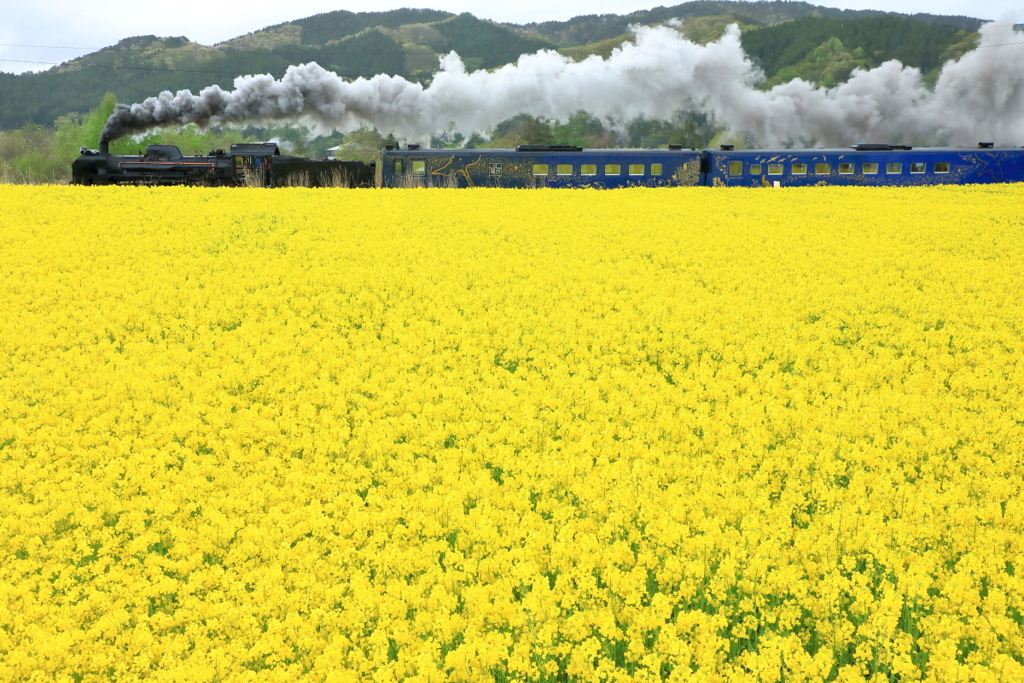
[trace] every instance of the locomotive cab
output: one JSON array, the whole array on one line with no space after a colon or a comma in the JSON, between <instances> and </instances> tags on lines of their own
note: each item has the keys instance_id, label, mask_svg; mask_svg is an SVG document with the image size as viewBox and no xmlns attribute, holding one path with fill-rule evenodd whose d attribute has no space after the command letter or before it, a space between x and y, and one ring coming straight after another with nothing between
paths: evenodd
<instances>
[{"instance_id":1,"label":"locomotive cab","mask_svg":"<svg viewBox=\"0 0 1024 683\"><path fill-rule=\"evenodd\" d=\"M281 155L277 143L269 143L243 143L231 145L229 155L233 160L235 174L242 184L268 185L269 172L271 167L271 158Z\"/></svg>"}]
</instances>

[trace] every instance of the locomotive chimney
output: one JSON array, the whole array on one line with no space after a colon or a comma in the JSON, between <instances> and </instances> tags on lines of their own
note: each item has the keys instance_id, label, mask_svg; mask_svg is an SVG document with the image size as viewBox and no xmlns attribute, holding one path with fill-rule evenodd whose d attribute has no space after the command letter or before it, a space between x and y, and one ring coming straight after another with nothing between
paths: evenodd
<instances>
[{"instance_id":1,"label":"locomotive chimney","mask_svg":"<svg viewBox=\"0 0 1024 683\"><path fill-rule=\"evenodd\" d=\"M101 155L109 155L109 142L105 140L101 140L99 144L99 151Z\"/></svg>"}]
</instances>

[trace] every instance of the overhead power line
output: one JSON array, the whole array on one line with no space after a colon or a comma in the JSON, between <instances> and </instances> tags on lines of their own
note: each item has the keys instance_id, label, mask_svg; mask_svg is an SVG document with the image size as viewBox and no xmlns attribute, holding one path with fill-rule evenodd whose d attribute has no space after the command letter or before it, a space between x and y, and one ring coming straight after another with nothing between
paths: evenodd
<instances>
[{"instance_id":1,"label":"overhead power line","mask_svg":"<svg viewBox=\"0 0 1024 683\"><path fill-rule=\"evenodd\" d=\"M24 44L0 43L0 47L15 47L45 49L66 49L99 51L114 48L118 46L93 47L77 46L60 46ZM237 54L255 54L271 52L274 50L242 50L231 48L227 50L221 50L216 46L207 46L196 43L190 43L190 45L197 45L202 48L215 50ZM985 26L996 27L1003 27L1007 26L1014 27L1020 26L1024 27L1024 24L1012 23L986 23ZM404 52L359 52L358 54L379 55L402 54L410 54ZM322 46L310 45L301 45L295 44L296 48L316 49ZM992 47L1004 45L1023 44L1014 42L980 46L978 47ZM348 54L355 54L357 53L320 53L329 55ZM488 53L476 53L481 56L498 53L490 52ZM51 62L25 62L29 63L53 63ZM286 44L278 47L288 47L292 44ZM0 60L1 61L23 61L21 60ZM223 45L230 41L223 43L216 44Z\"/></svg>"},{"instance_id":2,"label":"overhead power line","mask_svg":"<svg viewBox=\"0 0 1024 683\"><path fill-rule=\"evenodd\" d=\"M100 50L112 48L117 46L94 47L72 46L35 45L31 44L18 44L0 43L0 47L19 47L49 49L67 49L90 50ZM1016 28L1018 26L1024 27L1024 24L1015 22L1005 23L983 22L982 26L995 27L1004 27L1008 26ZM265 50L256 51L240 50L231 49L232 52L245 53L250 53L265 52ZM216 46L200 46L203 47L216 49ZM224 43L218 43L218 45L222 45L232 41L224 41ZM303 45L299 47L317 47ZM195 45L199 45L196 43L189 43Z\"/></svg>"},{"instance_id":3,"label":"overhead power line","mask_svg":"<svg viewBox=\"0 0 1024 683\"><path fill-rule=\"evenodd\" d=\"M0 47L15 47L48 49L102 50L117 47L116 45L101 47L69 46L0 43ZM1004 27L1009 26L1015 28L1019 26L1024 27L1024 24L1014 22L1006 23L983 22L982 26L995 27ZM267 52L267 50L243 50L231 49L230 51L234 53L254 53ZM312 45L295 45L298 47L315 48L318 46ZM200 45L202 47L209 49L217 49L215 45L211 46ZM399 54L397 53L362 53L365 54ZM232 41L225 41L222 43L216 45L222 45ZM190 45L199 45L198 43L190 43ZM990 45L982 47L991 47L997 45ZM999 45L1012 44L1016 43L1005 43ZM2 60L5 61L18 61L16 60Z\"/></svg>"},{"instance_id":4,"label":"overhead power line","mask_svg":"<svg viewBox=\"0 0 1024 683\"><path fill-rule=\"evenodd\" d=\"M139 66L82 64L78 63L12 59L0 58L0 62L10 63L33 64L54 66L66 64L70 67L133 70L212 74L238 76L236 72L171 68L165 67L143 67ZM319 56L395 56L399 55L406 56L427 53L411 53L391 51L385 52L360 52L319 52ZM101 50L106 48L31 45L23 44L8 44L0 43L0 47L13 47L59 49ZM220 50L226 54L275 54L270 50L238 50L232 49L226 51ZM460 57L472 58L503 54L508 51L466 54L459 54ZM976 46L976 49L1016 45L1024 45L1021 41ZM357 77L363 74L338 74L347 77ZM316 49L316 46L295 46L299 48L309 48Z\"/></svg>"},{"instance_id":5,"label":"overhead power line","mask_svg":"<svg viewBox=\"0 0 1024 683\"><path fill-rule=\"evenodd\" d=\"M39 45L17 44L10 44L0 43L0 47L21 47L34 48L57 49L95 50L105 49L104 48L86 47L58 46Z\"/></svg>"},{"instance_id":6,"label":"overhead power line","mask_svg":"<svg viewBox=\"0 0 1024 683\"><path fill-rule=\"evenodd\" d=\"M72 64L68 66L83 68L139 70L150 71L193 73L224 75L235 77L242 75L234 71L221 71L177 69L154 67L140 67L109 65ZM0 62L10 62L30 64L53 65L57 65L62 63L45 62L22 60L8 60L0 58ZM349 78L365 77L365 74L336 74L339 76Z\"/></svg>"},{"instance_id":7,"label":"overhead power line","mask_svg":"<svg viewBox=\"0 0 1024 683\"><path fill-rule=\"evenodd\" d=\"M979 49L993 47L1011 45L1024 45L1024 42L1009 42L1007 43L993 44L977 46L975 49Z\"/></svg>"},{"instance_id":8,"label":"overhead power line","mask_svg":"<svg viewBox=\"0 0 1024 683\"><path fill-rule=\"evenodd\" d=\"M234 73L219 71L178 69L153 67L140 67L120 65L103 65L72 63L76 58L61 62L9 59L0 58L0 62L8 62L47 65L56 65L65 64L85 68L102 68L165 71L177 71L195 73ZM402 51L370 52L364 51L340 52L318 52L309 57L351 57L374 56L409 56L426 55L430 53L409 53ZM458 55L463 58L472 58L499 55L506 55L516 50L468 53ZM241 54L262 54L270 56L282 56L271 51L261 50L246 51L240 50L221 51L224 55ZM77 49L92 49L90 48L73 48ZM444 54L439 52L434 54Z\"/></svg>"},{"instance_id":9,"label":"overhead power line","mask_svg":"<svg viewBox=\"0 0 1024 683\"><path fill-rule=\"evenodd\" d=\"M69 67L111 69L118 69L175 72L196 73L221 74L226 75L239 75L234 72L202 70L175 69L156 67L141 67L114 65L69 64ZM63 64L67 62L51 62L24 60L12 60L0 58L0 62L10 62L30 64L49 65L53 66Z\"/></svg>"},{"instance_id":10,"label":"overhead power line","mask_svg":"<svg viewBox=\"0 0 1024 683\"><path fill-rule=\"evenodd\" d=\"M426 53L410 53L403 51L370 52L362 50L356 50L349 52L321 52L323 46L286 44L279 48L292 47L299 50L315 51L319 54L328 56L347 55L372 55L376 56L389 55L407 55L428 54ZM176 48L168 48L186 53L190 52L196 54L208 54L212 50L226 54L275 54L274 49L258 50L242 50L233 48L221 49L214 46L198 46L203 49L183 50ZM98 51L110 49L110 47L104 48L22 45L4 44L0 43L0 47L17 47L40 48L93 50ZM501 51L476 52L465 55L470 57L506 54L508 50ZM38 62L42 63L54 63L52 62Z\"/></svg>"}]
</instances>

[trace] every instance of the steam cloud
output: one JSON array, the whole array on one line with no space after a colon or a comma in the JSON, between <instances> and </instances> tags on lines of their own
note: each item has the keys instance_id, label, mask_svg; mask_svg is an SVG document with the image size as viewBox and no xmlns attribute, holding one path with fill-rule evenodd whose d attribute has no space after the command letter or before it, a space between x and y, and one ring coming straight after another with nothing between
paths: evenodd
<instances>
[{"instance_id":1,"label":"steam cloud","mask_svg":"<svg viewBox=\"0 0 1024 683\"><path fill-rule=\"evenodd\" d=\"M289 68L280 82L268 75L238 77L231 92L212 85L194 96L190 91L166 92L135 105L118 104L101 136L103 142L162 126L304 118L345 133L366 126L412 138L423 138L446 129L470 135L521 113L563 120L581 109L613 125L638 118L669 120L680 110L702 111L755 146L842 146L865 140L899 143L972 145L980 140L1024 145L1024 34L1007 25L983 25L979 48L945 65L933 91L925 87L920 70L891 61L869 71L857 70L846 83L827 90L798 79L763 92L755 87L764 76L742 51L737 27L730 27L719 41L703 46L690 42L671 27L638 28L635 45L626 43L606 60L595 56L576 63L550 50L522 56L517 65L469 73L455 52L440 58L440 70L427 88L398 76L379 75L347 82L313 62Z\"/></svg>"}]
</instances>

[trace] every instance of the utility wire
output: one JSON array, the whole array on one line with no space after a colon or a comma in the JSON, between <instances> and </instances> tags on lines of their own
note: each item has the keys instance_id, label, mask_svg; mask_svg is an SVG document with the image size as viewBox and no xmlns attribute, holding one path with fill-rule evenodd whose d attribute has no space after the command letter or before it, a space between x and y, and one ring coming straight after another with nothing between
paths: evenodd
<instances>
[{"instance_id":1,"label":"utility wire","mask_svg":"<svg viewBox=\"0 0 1024 683\"><path fill-rule=\"evenodd\" d=\"M146 67L118 65L77 64L69 62L57 62L13 59L0 58L0 62L47 65L55 66L65 64L70 67L117 69L152 71L214 74L229 75L239 75L235 72L204 70L179 69L163 67ZM402 52L354 52L350 53L319 53L322 56L403 55L409 54ZM1012 42L977 46L973 49L979 49L1003 46L1024 45L1024 42ZM274 54L262 51L248 51L244 53L255 53ZM476 55L506 54L508 53L476 53ZM357 77L360 75L338 74L347 77ZM460 55L460 57L471 57L475 55Z\"/></svg>"},{"instance_id":2,"label":"utility wire","mask_svg":"<svg viewBox=\"0 0 1024 683\"><path fill-rule=\"evenodd\" d=\"M1007 43L993 44L976 46L978 47L973 49L979 49L993 47L1011 45L1024 45L1024 42L1009 42Z\"/></svg>"},{"instance_id":3,"label":"utility wire","mask_svg":"<svg viewBox=\"0 0 1024 683\"><path fill-rule=\"evenodd\" d=\"M0 62L11 63L33 64L54 66L64 64L72 67L118 69L191 73L200 73L224 75L239 75L234 72L203 70L179 69L162 67L143 67L119 65L75 64L68 62L57 62L13 59L0 58ZM414 55L418 53L394 52L361 52L318 52L318 56L358 56L369 55L376 56ZM20 47L54 49L81 49L102 50L108 48L100 48L11 44L0 43L0 47ZM226 54L261 54L274 55L274 51L264 50L231 50L217 50ZM1015 41L1011 42L976 46L974 49L1016 45L1024 45L1024 42ZM507 52L489 52L460 55L460 57L468 57L487 56L501 54L507 54ZM343 74L338 74L347 77L357 77L361 75ZM304 47L315 49L317 46L296 46L300 49Z\"/></svg>"},{"instance_id":4,"label":"utility wire","mask_svg":"<svg viewBox=\"0 0 1024 683\"><path fill-rule=\"evenodd\" d=\"M20 60L10 60L0 58L0 61L33 64L51 65L68 64L69 67L90 68L113 69L143 70L148 71L163 71L193 73L201 73L235 75L239 75L234 72L199 70L178 69L155 67L138 67L132 66L110 65L72 64L64 62L59 63L38 61Z\"/></svg>"},{"instance_id":5,"label":"utility wire","mask_svg":"<svg viewBox=\"0 0 1024 683\"><path fill-rule=\"evenodd\" d=\"M65 64L85 68L103 68L160 71L176 71L194 73L230 74L234 72L202 70L195 70L149 67L140 67L117 65L102 65L70 63L80 58L60 62L10 59L0 58L0 62L6 62L47 65L56 65ZM309 55L311 61L317 57L330 57L385 56L413 56L444 53L411 53L390 51L381 52L352 51L354 52L316 52ZM254 51L229 50L221 51L224 55L241 54L260 54L283 57L285 56L267 50ZM458 55L461 57L470 58L510 54L510 50L502 52L470 53ZM90 48L66 48L70 49L92 49ZM192 54L202 54L196 50ZM33 47L44 47L42 46L29 46Z\"/></svg>"},{"instance_id":6,"label":"utility wire","mask_svg":"<svg viewBox=\"0 0 1024 683\"><path fill-rule=\"evenodd\" d=\"M92 47L57 46L43 45L17 44L0 43L0 47L22 47L52 49L65 49L100 50L109 49L117 46ZM1024 24L1014 22L1008 23L998 23L984 22L983 26L993 27L1018 26L1024 26ZM229 49L234 53L251 53L266 52L266 50L252 51L254 50L241 50ZM217 49L216 46L200 46L205 48ZM363 53L366 54L399 54L397 53ZM224 43L218 43L218 45L222 45L232 41L224 41ZM318 47L316 46L307 46L303 45L297 47ZM196 43L189 43L195 45L199 45Z\"/></svg>"},{"instance_id":7,"label":"utility wire","mask_svg":"<svg viewBox=\"0 0 1024 683\"><path fill-rule=\"evenodd\" d=\"M429 53L409 53L401 51L370 52L362 50L347 52L323 52L319 50L324 46L308 45L294 45L290 44L279 47L293 47L298 50L314 51L318 54L331 56L344 55L416 55ZM201 46L201 50L189 50L184 53L199 54L208 54L212 50L228 55L239 54L266 54L270 55L277 54L274 50L279 48L263 50L241 50L232 48L222 49L211 46ZM0 43L0 46L60 49L75 49L100 51L109 49L113 46L106 48L67 47L53 46L16 45ZM484 56L500 54L506 54L508 50L502 51L476 52L466 56ZM166 48L170 50L176 50L180 48ZM37 62L41 63L53 63L51 62ZM16 60L4 60L8 61L18 61Z\"/></svg>"},{"instance_id":8,"label":"utility wire","mask_svg":"<svg viewBox=\"0 0 1024 683\"><path fill-rule=\"evenodd\" d=\"M49 49L67 49L100 51L114 48L117 46L95 47L38 45L0 43L0 47L15 47ZM258 54L272 53L274 48L267 50L240 50L229 47L225 50L214 46L199 45L200 48L211 49L230 54ZM320 53L327 55L352 54L385 55L410 54L405 52L361 52L355 53ZM988 23L984 26L1004 27L1008 26L1015 27L1024 25L1016 23ZM323 46L294 44L296 48L316 49ZM1024 44L1024 43L1003 43L998 44L979 46L980 47L991 47L1003 45ZM26 63L57 64L50 62L24 62ZM479 55L500 54L493 52L475 54ZM289 47L293 44L286 44L278 47ZM21 60L0 60L1 61L23 61ZM217 44L223 45L230 41ZM198 45L196 42L189 45Z\"/></svg>"},{"instance_id":9,"label":"utility wire","mask_svg":"<svg viewBox=\"0 0 1024 683\"><path fill-rule=\"evenodd\" d=\"M20 47L35 48L58 49L94 50L99 50L105 48L85 47L59 46L38 45L18 44L12 44L0 43L0 47Z\"/></svg>"},{"instance_id":10,"label":"utility wire","mask_svg":"<svg viewBox=\"0 0 1024 683\"><path fill-rule=\"evenodd\" d=\"M243 75L236 72L200 70L177 69L153 67L140 67L108 65L69 64L68 67L90 68L119 70L117 69L151 71L170 72L193 73L221 75L225 75L236 77ZM10 62L32 64L57 65L63 63L44 62L21 60L8 60L0 58L0 62ZM341 77L352 78L367 77L365 74L335 74ZM264 75L262 74L248 74L251 75Z\"/></svg>"}]
</instances>

